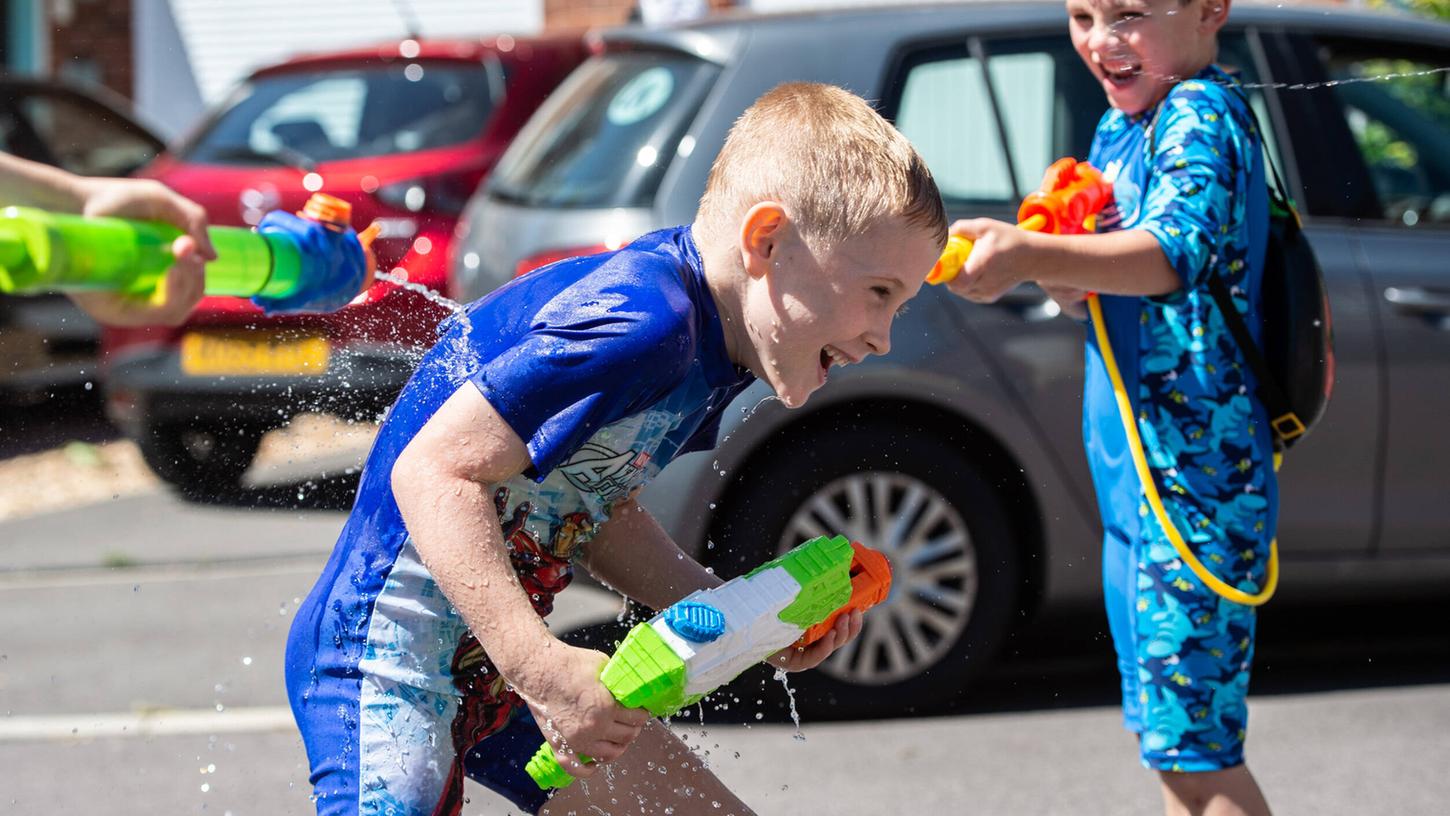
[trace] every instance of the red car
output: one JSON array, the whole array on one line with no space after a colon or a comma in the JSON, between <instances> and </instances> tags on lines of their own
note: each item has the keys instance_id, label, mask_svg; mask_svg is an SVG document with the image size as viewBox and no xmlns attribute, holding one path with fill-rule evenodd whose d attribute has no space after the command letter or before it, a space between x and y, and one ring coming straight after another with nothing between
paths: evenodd
<instances>
[{"instance_id":1,"label":"red car","mask_svg":"<svg viewBox=\"0 0 1450 816\"><path fill-rule=\"evenodd\" d=\"M377 219L384 228L374 247L381 270L405 270L408 279L449 295L445 260L461 208L535 108L588 53L583 38L519 38L504 35L482 40L396 42L379 47L303 57L257 71L175 151L164 154L141 172L202 203L214 224L253 225L270 209L298 210L315 190L350 200L356 227ZM138 444L147 463L162 479L198 495L235 485L250 464L263 434L306 411L372 419L399 391L447 310L395 284L377 281L358 301L334 314L266 318L245 298L206 298L186 325L174 329L108 330L102 344L108 415Z\"/></svg>"}]
</instances>

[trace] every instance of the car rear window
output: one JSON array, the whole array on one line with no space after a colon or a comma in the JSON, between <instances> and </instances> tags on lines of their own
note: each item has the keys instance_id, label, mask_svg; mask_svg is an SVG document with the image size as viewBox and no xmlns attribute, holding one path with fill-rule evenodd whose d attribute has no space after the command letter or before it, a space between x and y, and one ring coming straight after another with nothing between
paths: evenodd
<instances>
[{"instance_id":1,"label":"car rear window","mask_svg":"<svg viewBox=\"0 0 1450 816\"><path fill-rule=\"evenodd\" d=\"M261 76L241 87L211 124L181 154L189 161L230 164L282 163L298 165L424 150L462 143L480 134L495 106L495 88L499 86L498 65L417 61L389 66L348 68Z\"/></svg>"},{"instance_id":2,"label":"car rear window","mask_svg":"<svg viewBox=\"0 0 1450 816\"><path fill-rule=\"evenodd\" d=\"M649 206L669 163L681 149L681 140L719 73L717 66L687 55L671 52L621 52L605 54L587 61L554 92L517 137L491 177L487 193L495 198L530 206L585 208Z\"/></svg>"}]
</instances>

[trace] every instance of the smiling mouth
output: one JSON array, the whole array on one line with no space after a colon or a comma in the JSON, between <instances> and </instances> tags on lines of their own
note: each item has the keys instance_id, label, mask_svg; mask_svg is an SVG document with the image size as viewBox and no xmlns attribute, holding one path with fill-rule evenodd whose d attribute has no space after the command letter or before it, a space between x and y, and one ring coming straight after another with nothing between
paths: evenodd
<instances>
[{"instance_id":1,"label":"smiling mouth","mask_svg":"<svg viewBox=\"0 0 1450 816\"><path fill-rule=\"evenodd\" d=\"M1126 84L1137 78L1141 73L1141 65L1119 70L1110 70L1105 67L1102 68L1102 76L1108 81L1116 85Z\"/></svg>"},{"instance_id":2,"label":"smiling mouth","mask_svg":"<svg viewBox=\"0 0 1450 816\"><path fill-rule=\"evenodd\" d=\"M854 361L844 353L830 346L826 346L821 349L819 357L820 364L822 371L827 371L832 365L839 366L851 365Z\"/></svg>"}]
</instances>

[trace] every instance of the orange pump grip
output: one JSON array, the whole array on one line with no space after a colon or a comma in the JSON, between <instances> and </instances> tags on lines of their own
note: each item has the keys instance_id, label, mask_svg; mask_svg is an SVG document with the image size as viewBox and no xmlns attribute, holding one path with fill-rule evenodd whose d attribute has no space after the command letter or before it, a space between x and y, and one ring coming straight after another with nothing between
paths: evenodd
<instances>
[{"instance_id":1,"label":"orange pump grip","mask_svg":"<svg viewBox=\"0 0 1450 816\"><path fill-rule=\"evenodd\" d=\"M1037 216L1045 220L1039 231L1055 234L1079 234L1085 232L1084 224L1089 217L1099 212L1112 199L1112 185L1105 180L1097 169L1086 163L1068 157L1055 161L1045 174L1042 188L1025 197L1017 212L1020 225Z\"/></svg>"},{"instance_id":2,"label":"orange pump grip","mask_svg":"<svg viewBox=\"0 0 1450 816\"><path fill-rule=\"evenodd\" d=\"M808 629L797 642L797 646L804 647L818 640L831 630L839 617L854 610L865 611L885 600L889 595L891 583L891 570L889 562L883 554L855 542L851 542L854 553L850 569L851 595L847 602L820 623Z\"/></svg>"}]
</instances>

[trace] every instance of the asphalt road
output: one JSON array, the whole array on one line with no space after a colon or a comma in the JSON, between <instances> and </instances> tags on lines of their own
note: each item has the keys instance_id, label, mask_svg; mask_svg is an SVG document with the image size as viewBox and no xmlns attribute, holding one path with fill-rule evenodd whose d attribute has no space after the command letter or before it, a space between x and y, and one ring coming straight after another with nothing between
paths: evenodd
<instances>
[{"instance_id":1,"label":"asphalt road","mask_svg":"<svg viewBox=\"0 0 1450 816\"><path fill-rule=\"evenodd\" d=\"M202 507L156 493L0 524L0 794L0 812L20 814L310 814L305 758L287 712L281 680L282 644L295 607L310 586L342 521L336 511ZM677 723L723 778L763 814L1102 814L1158 812L1153 780L1136 766L1133 741L1119 729L1112 669L1098 611L1068 611L1043 619L1012 642L1005 657L959 709L930 716L879 722L805 722L798 740L794 725L753 717L748 692L728 710L705 708L705 725ZM1450 813L1450 635L1450 602L1353 608L1271 609L1265 613L1252 702L1251 763L1279 814ZM565 628L616 615L620 602L601 590L583 585L563 594L554 625ZM505 814L508 806L475 786L466 814ZM297 495L296 485L257 493L264 498ZM336 506L338 491L318 505Z\"/></svg>"}]
</instances>

